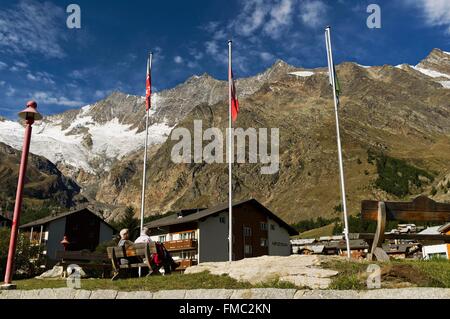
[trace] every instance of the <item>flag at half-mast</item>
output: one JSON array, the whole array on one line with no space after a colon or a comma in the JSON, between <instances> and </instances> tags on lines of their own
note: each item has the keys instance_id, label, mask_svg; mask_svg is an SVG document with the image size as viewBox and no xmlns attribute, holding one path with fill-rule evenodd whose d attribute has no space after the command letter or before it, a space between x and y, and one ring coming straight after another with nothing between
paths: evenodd
<instances>
[{"instance_id":1,"label":"flag at half-mast","mask_svg":"<svg viewBox=\"0 0 450 319\"><path fill-rule=\"evenodd\" d=\"M234 79L233 73L231 68L230 66L229 75L229 80L231 84L231 113L232 121L235 122L237 118L239 111L239 102L237 97Z\"/></svg>"},{"instance_id":2,"label":"flag at half-mast","mask_svg":"<svg viewBox=\"0 0 450 319\"><path fill-rule=\"evenodd\" d=\"M150 56L148 57L147 66L146 87L146 111L148 111L151 107L151 65Z\"/></svg>"}]
</instances>

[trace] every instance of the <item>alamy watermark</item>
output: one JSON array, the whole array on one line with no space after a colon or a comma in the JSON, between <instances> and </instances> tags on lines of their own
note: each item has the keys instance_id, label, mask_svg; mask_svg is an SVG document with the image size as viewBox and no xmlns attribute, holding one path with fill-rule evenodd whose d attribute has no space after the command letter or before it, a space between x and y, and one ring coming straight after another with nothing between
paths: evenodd
<instances>
[{"instance_id":1,"label":"alamy watermark","mask_svg":"<svg viewBox=\"0 0 450 319\"><path fill-rule=\"evenodd\" d=\"M366 271L370 274L367 279L366 283L368 289L380 289L381 287L381 267L375 264L369 264L367 269Z\"/></svg>"},{"instance_id":2,"label":"alamy watermark","mask_svg":"<svg viewBox=\"0 0 450 319\"><path fill-rule=\"evenodd\" d=\"M66 281L68 289L69 288L76 289L80 289L81 287L81 278L82 268L78 265L74 264L70 264L67 268L67 276Z\"/></svg>"},{"instance_id":3,"label":"alamy watermark","mask_svg":"<svg viewBox=\"0 0 450 319\"><path fill-rule=\"evenodd\" d=\"M381 27L381 7L377 4L370 4L367 8L367 13L371 13L367 19L366 23L368 28L371 29L380 29Z\"/></svg>"},{"instance_id":4,"label":"alamy watermark","mask_svg":"<svg viewBox=\"0 0 450 319\"><path fill-rule=\"evenodd\" d=\"M69 4L66 9L66 13L70 13L69 14L66 20L66 24L67 28L72 29L80 29L81 27L81 9L79 5L77 4Z\"/></svg>"},{"instance_id":5,"label":"alamy watermark","mask_svg":"<svg viewBox=\"0 0 450 319\"><path fill-rule=\"evenodd\" d=\"M228 127L224 133L217 127L208 128L203 131L203 125L201 120L194 120L193 138L190 130L186 128L176 128L171 132L171 141L179 141L173 147L171 153L171 158L174 163L222 163L229 162L229 156L230 130ZM265 128L249 128L245 130L242 128L231 128L231 158L233 163L235 158L237 163L259 163L267 165L261 167L261 174L276 174L279 170L279 128L270 128L270 151L269 148L269 129ZM204 146L204 141L209 142Z\"/></svg>"}]
</instances>

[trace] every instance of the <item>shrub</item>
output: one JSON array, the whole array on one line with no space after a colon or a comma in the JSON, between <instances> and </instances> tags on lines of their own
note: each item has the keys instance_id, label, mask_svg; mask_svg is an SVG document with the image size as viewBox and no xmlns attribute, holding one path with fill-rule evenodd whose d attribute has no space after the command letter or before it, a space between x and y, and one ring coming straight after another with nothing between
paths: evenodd
<instances>
[{"instance_id":1,"label":"shrub","mask_svg":"<svg viewBox=\"0 0 450 319\"><path fill-rule=\"evenodd\" d=\"M15 258L15 274L23 278L27 278L35 276L41 272L40 265L44 263L43 257L39 257L42 247L35 245L31 245L29 239L23 234L18 234ZM0 228L0 276L3 278L6 268L10 237L10 229L4 228Z\"/></svg>"}]
</instances>

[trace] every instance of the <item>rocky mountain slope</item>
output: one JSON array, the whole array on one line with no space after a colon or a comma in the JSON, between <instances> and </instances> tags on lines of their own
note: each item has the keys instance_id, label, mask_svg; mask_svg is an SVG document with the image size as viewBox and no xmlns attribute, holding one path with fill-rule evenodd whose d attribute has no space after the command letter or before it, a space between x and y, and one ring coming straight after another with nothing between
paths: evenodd
<instances>
[{"instance_id":1,"label":"rocky mountain slope","mask_svg":"<svg viewBox=\"0 0 450 319\"><path fill-rule=\"evenodd\" d=\"M50 204L67 208L86 201L80 194L80 187L72 180L64 176L56 167L53 163L41 156L30 154L27 169L24 191L24 195L25 203L36 208L41 205ZM16 192L18 173L20 162L21 152L3 143L0 143L0 196L1 208L7 210L11 210L14 204Z\"/></svg>"},{"instance_id":2,"label":"rocky mountain slope","mask_svg":"<svg viewBox=\"0 0 450 319\"><path fill-rule=\"evenodd\" d=\"M337 67L343 91L340 113L348 201L351 214L357 214L361 199L405 199L422 193L431 194L433 188L446 182L446 177L450 170L448 163L450 156L450 91L441 82L445 76L435 77L426 73L437 72L435 65L443 72L449 54L435 50L418 66L390 66L364 67L351 63L345 63ZM233 188L236 200L254 196L290 222L305 218L340 216L340 198L333 104L325 70L287 71L284 63L276 63L271 71L283 70L278 77L266 81L254 92L240 97L241 111L236 125L244 128L253 127L280 128L280 171L273 175L260 175L260 164L234 164ZM170 161L170 154L175 141L167 140L156 152L149 162L149 188L146 205L152 213L178 208L208 206L227 200L227 164L175 164ZM141 166L141 155L137 153L115 165L106 179L101 183L96 199L139 206ZM218 127L223 130L227 125L226 99L212 105L204 104L198 106L176 126L192 129L194 119L202 119L204 127ZM436 199L450 200L447 188L437 187ZM441 56L439 63L434 63L436 56Z\"/></svg>"},{"instance_id":3,"label":"rocky mountain slope","mask_svg":"<svg viewBox=\"0 0 450 319\"><path fill-rule=\"evenodd\" d=\"M343 91L340 110L341 129L348 200L351 214L357 213L361 199L405 199L421 193L430 194L440 200L450 200L450 190L447 186L450 176L450 54L435 48L428 57L415 66L406 65L365 67L349 62L336 67ZM236 84L241 110L235 126L247 128L280 128L280 168L278 173L271 175L260 175L261 164L235 164L233 174L235 200L254 197L290 222L313 217L340 217L340 198L333 102L325 68L305 70L277 61L272 67L257 76L238 80ZM144 121L144 101L142 97L131 96L116 92L104 100L89 106L46 118L36 129L33 138L35 150L55 163L63 172L75 178L83 187L83 194L91 199L117 207L128 205L139 207L142 170L142 149ZM174 209L213 205L227 200L227 164L174 164L170 158L172 147L177 142L167 138L174 127L186 127L192 132L193 120L202 119L204 128L214 126L223 130L227 125L227 83L205 75L191 77L177 87L153 95L154 108L151 115L149 173L149 187L146 199L147 215ZM3 120L0 124L0 140L17 148L21 145L20 124Z\"/></svg>"}]
</instances>

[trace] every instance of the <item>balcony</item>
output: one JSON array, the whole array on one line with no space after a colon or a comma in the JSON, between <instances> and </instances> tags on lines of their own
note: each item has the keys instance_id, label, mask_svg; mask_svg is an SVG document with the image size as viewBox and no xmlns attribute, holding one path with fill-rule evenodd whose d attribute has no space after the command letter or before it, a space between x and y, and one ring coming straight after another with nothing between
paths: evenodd
<instances>
[{"instance_id":1,"label":"balcony","mask_svg":"<svg viewBox=\"0 0 450 319\"><path fill-rule=\"evenodd\" d=\"M197 240L195 239L183 239L185 240L180 240L168 241L164 242L164 244L165 248L169 251L191 250L197 248Z\"/></svg>"}]
</instances>

